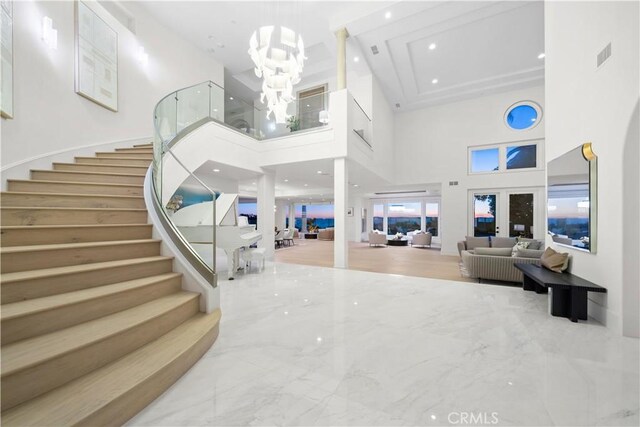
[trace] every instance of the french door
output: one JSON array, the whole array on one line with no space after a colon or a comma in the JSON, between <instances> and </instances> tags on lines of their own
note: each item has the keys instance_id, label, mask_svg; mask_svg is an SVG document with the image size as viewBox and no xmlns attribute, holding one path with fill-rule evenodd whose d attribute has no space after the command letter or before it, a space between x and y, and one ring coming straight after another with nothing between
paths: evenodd
<instances>
[{"instance_id":1,"label":"french door","mask_svg":"<svg viewBox=\"0 0 640 427\"><path fill-rule=\"evenodd\" d=\"M469 223L469 235L479 237L493 236L498 237L512 237L541 238L542 226L544 219L544 212L540 201L544 195L544 188L536 188L487 190L470 190Z\"/></svg>"}]
</instances>

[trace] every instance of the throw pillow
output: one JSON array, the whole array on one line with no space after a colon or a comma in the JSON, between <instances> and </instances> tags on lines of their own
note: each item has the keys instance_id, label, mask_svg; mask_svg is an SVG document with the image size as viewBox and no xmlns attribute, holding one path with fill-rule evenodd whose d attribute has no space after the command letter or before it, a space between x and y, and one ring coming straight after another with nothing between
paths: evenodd
<instances>
[{"instance_id":1,"label":"throw pillow","mask_svg":"<svg viewBox=\"0 0 640 427\"><path fill-rule=\"evenodd\" d=\"M521 249L528 249L530 245L530 243L528 242L519 242L515 244L512 249L512 256L516 256L518 250Z\"/></svg>"},{"instance_id":2,"label":"throw pillow","mask_svg":"<svg viewBox=\"0 0 640 427\"><path fill-rule=\"evenodd\" d=\"M533 239L518 237L516 242L529 242L529 245L527 249L534 249L538 250L540 249L544 249L543 242Z\"/></svg>"},{"instance_id":3,"label":"throw pillow","mask_svg":"<svg viewBox=\"0 0 640 427\"><path fill-rule=\"evenodd\" d=\"M518 249L516 253L516 257L525 258L529 258L540 259L542 255L544 252L543 250L529 249Z\"/></svg>"},{"instance_id":4,"label":"throw pillow","mask_svg":"<svg viewBox=\"0 0 640 427\"><path fill-rule=\"evenodd\" d=\"M483 247L487 248L490 247L490 242L489 237L476 237L466 236L466 246L467 250Z\"/></svg>"},{"instance_id":5,"label":"throw pillow","mask_svg":"<svg viewBox=\"0 0 640 427\"><path fill-rule=\"evenodd\" d=\"M507 257L511 257L511 248L494 248L478 247L473 251L477 255L485 255L494 256Z\"/></svg>"},{"instance_id":6,"label":"throw pillow","mask_svg":"<svg viewBox=\"0 0 640 427\"><path fill-rule=\"evenodd\" d=\"M498 248L513 248L513 247L517 242L516 238L504 237L492 237L491 240L491 247Z\"/></svg>"},{"instance_id":7,"label":"throw pillow","mask_svg":"<svg viewBox=\"0 0 640 427\"><path fill-rule=\"evenodd\" d=\"M541 259L541 265L546 268L552 271L560 273L567 269L569 260L569 254L557 252L549 247L543 252Z\"/></svg>"}]
</instances>

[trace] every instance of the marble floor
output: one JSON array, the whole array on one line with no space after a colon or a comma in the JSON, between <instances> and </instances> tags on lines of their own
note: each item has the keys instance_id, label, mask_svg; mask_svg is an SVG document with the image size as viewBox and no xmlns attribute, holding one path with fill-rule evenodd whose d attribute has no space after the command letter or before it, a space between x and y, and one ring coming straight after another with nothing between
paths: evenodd
<instances>
[{"instance_id":1,"label":"marble floor","mask_svg":"<svg viewBox=\"0 0 640 427\"><path fill-rule=\"evenodd\" d=\"M219 281L223 313L220 336L208 353L179 381L128 423L132 426L209 425L224 426L258 425L540 425L639 425L639 340L619 337L594 321L575 323L547 315L547 297L516 288L299 265L268 264L264 272L241 275L234 281Z\"/></svg>"}]
</instances>

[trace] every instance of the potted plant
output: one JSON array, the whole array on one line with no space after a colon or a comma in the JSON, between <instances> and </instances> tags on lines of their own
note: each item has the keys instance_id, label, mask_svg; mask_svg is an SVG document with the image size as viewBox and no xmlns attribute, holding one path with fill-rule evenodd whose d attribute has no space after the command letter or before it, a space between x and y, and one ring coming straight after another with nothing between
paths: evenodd
<instances>
[{"instance_id":1,"label":"potted plant","mask_svg":"<svg viewBox=\"0 0 640 427\"><path fill-rule=\"evenodd\" d=\"M294 132L300 130L300 120L298 117L294 116L290 116L287 120L287 125L286 127L290 129L290 132Z\"/></svg>"}]
</instances>

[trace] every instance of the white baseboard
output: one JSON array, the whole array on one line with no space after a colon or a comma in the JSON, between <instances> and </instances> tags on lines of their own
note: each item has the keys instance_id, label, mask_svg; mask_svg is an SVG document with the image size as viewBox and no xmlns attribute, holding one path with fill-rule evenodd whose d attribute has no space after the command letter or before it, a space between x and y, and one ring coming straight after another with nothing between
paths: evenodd
<instances>
[{"instance_id":1,"label":"white baseboard","mask_svg":"<svg viewBox=\"0 0 640 427\"><path fill-rule=\"evenodd\" d=\"M31 169L41 169L50 170L52 162L73 162L75 156L93 156L96 151L110 151L119 148L130 147L134 145L148 143L152 141L153 137L142 137L131 139L92 144L61 150L46 153L6 165L0 168L0 172L2 179L2 190L6 192L8 179L29 179Z\"/></svg>"}]
</instances>

